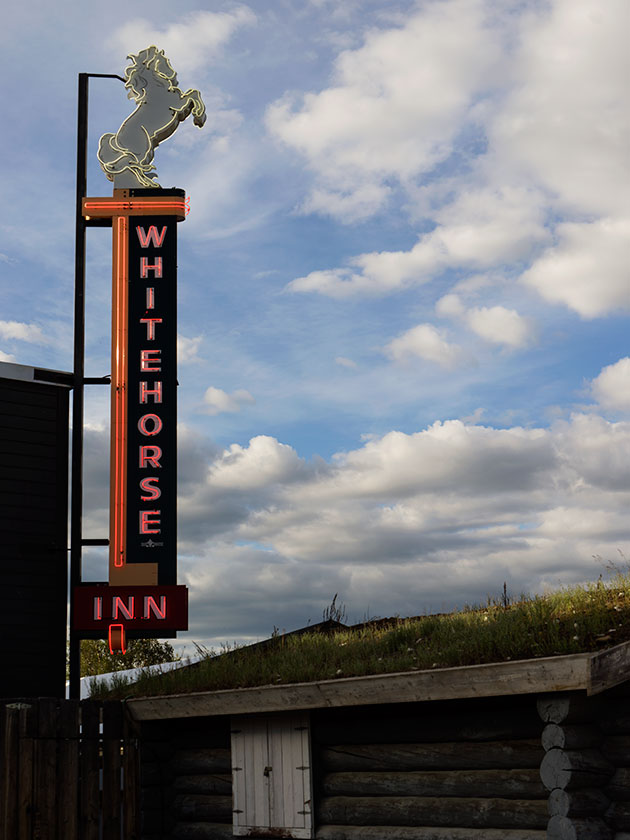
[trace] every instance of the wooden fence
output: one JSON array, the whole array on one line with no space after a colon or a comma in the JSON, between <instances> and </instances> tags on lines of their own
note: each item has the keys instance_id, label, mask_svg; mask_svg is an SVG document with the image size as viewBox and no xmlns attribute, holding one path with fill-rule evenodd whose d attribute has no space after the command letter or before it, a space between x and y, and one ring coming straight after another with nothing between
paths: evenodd
<instances>
[{"instance_id":1,"label":"wooden fence","mask_svg":"<svg viewBox=\"0 0 630 840\"><path fill-rule=\"evenodd\" d=\"M120 702L77 701L41 698L21 701L4 700L0 704L0 836L6 840L135 840L139 839L138 784L138 741L131 720Z\"/></svg>"}]
</instances>

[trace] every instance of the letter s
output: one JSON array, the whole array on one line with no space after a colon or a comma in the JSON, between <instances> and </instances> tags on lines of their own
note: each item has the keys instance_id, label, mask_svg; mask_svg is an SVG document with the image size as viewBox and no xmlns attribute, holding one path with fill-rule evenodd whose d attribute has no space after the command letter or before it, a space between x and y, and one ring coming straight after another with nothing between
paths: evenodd
<instances>
[{"instance_id":1,"label":"letter s","mask_svg":"<svg viewBox=\"0 0 630 840\"><path fill-rule=\"evenodd\" d=\"M161 496L161 492L160 488L151 483L159 484L159 477L149 477L141 479L140 483L140 488L151 495L141 496L141 501L149 501L157 499Z\"/></svg>"}]
</instances>

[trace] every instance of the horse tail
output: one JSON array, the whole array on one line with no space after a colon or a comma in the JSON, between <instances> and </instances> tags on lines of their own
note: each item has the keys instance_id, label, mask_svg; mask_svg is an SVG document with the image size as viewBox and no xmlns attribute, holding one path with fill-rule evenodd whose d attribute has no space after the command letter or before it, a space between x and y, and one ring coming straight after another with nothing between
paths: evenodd
<instances>
[{"instance_id":1,"label":"horse tail","mask_svg":"<svg viewBox=\"0 0 630 840\"><path fill-rule=\"evenodd\" d=\"M131 151L118 145L116 135L112 133L106 133L100 138L97 156L101 166L106 176L110 181L114 181L115 176L127 171L133 172L143 186L157 186L156 182L152 180L150 172L155 167L141 164L136 155Z\"/></svg>"},{"instance_id":2,"label":"horse tail","mask_svg":"<svg viewBox=\"0 0 630 840\"><path fill-rule=\"evenodd\" d=\"M112 133L106 133L100 138L97 156L103 170L109 180L113 181L115 175L123 171L133 161L129 159L133 157L127 150L120 149L116 143L116 135Z\"/></svg>"}]
</instances>

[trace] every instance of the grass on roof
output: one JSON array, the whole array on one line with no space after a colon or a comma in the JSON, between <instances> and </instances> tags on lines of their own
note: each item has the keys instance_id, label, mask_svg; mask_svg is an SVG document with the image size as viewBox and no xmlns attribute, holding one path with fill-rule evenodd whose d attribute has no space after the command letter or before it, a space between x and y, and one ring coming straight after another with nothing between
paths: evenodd
<instances>
[{"instance_id":1,"label":"grass on roof","mask_svg":"<svg viewBox=\"0 0 630 840\"><path fill-rule=\"evenodd\" d=\"M99 685L97 677L91 684L91 697L114 699L261 686L516 660L599 650L630 639L630 572L617 574L611 581L571 587L541 596L523 596L516 602L490 598L485 607L468 607L453 613L377 622L330 633L278 636L265 646L225 646L219 653L212 651L198 664L157 675L144 673L134 682L119 676L108 689Z\"/></svg>"}]
</instances>

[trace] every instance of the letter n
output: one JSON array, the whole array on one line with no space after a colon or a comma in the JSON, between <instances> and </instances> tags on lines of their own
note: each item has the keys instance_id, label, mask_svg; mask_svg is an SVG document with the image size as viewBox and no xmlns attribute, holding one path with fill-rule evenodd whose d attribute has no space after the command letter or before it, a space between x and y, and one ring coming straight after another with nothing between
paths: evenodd
<instances>
[{"instance_id":1,"label":"letter n","mask_svg":"<svg viewBox=\"0 0 630 840\"><path fill-rule=\"evenodd\" d=\"M162 595L158 597L160 601L159 607L153 596L144 596L144 603L143 618L147 619L151 617L150 612L158 619L166 619L167 607L167 601L166 596Z\"/></svg>"}]
</instances>

